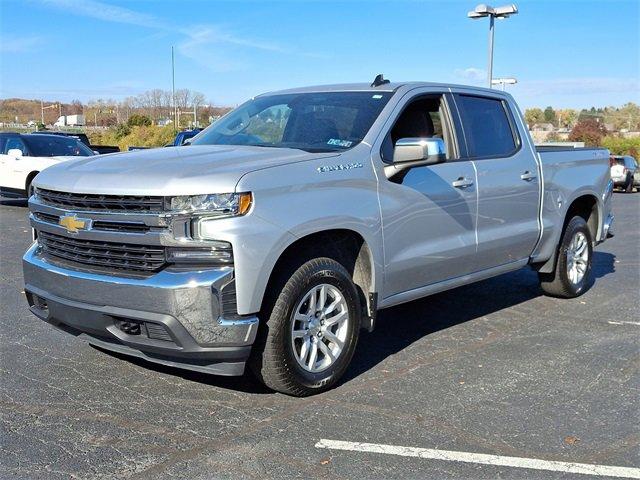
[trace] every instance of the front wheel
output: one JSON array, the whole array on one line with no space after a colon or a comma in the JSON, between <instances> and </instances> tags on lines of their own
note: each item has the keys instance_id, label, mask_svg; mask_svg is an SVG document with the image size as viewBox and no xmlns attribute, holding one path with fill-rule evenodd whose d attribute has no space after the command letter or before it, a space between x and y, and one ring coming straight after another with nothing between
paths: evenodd
<instances>
[{"instance_id":1,"label":"front wheel","mask_svg":"<svg viewBox=\"0 0 640 480\"><path fill-rule=\"evenodd\" d=\"M267 307L264 313L266 321L261 327L258 340L252 351L251 367L255 374L271 389L294 396L308 396L328 389L335 385L348 366L355 350L360 329L361 311L358 292L347 271L340 263L328 258L316 258L301 265L286 282L272 305Z\"/></svg>"},{"instance_id":2,"label":"front wheel","mask_svg":"<svg viewBox=\"0 0 640 480\"><path fill-rule=\"evenodd\" d=\"M591 284L591 279L593 248L591 234L587 224L583 218L576 216L571 219L565 229L558 250L554 271L550 273L538 273L541 288L547 295L564 298L572 298L580 296L588 290Z\"/></svg>"}]
</instances>

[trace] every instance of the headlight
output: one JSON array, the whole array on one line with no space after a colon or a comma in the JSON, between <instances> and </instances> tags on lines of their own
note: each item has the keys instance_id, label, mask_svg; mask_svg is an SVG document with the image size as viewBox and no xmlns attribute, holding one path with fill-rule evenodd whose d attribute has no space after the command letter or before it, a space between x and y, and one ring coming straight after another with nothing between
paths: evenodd
<instances>
[{"instance_id":1,"label":"headlight","mask_svg":"<svg viewBox=\"0 0 640 480\"><path fill-rule=\"evenodd\" d=\"M168 206L171 211L188 213L191 212L201 212L218 216L232 216L243 215L247 213L251 207L252 199L251 193L227 193L225 194L210 194L187 196L180 196L170 197Z\"/></svg>"}]
</instances>

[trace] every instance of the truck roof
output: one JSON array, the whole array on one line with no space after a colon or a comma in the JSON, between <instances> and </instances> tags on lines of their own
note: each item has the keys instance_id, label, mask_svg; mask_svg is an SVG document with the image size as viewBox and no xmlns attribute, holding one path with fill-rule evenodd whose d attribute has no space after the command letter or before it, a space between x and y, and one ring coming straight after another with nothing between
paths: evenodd
<instances>
[{"instance_id":1,"label":"truck roof","mask_svg":"<svg viewBox=\"0 0 640 480\"><path fill-rule=\"evenodd\" d=\"M394 92L402 87L413 87L411 88L425 87L461 88L494 94L503 92L498 90L475 86L467 85L432 82L423 82L412 81L408 82L391 82L375 87L368 83L358 83L336 84L320 85L295 88L269 92L259 95L260 96L267 95L301 93L326 92L353 92L358 91L381 92Z\"/></svg>"}]
</instances>

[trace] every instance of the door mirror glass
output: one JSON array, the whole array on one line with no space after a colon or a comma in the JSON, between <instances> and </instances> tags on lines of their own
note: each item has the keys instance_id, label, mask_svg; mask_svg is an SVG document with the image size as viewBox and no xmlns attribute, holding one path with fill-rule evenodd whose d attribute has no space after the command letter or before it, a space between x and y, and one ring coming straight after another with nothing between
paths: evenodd
<instances>
[{"instance_id":1,"label":"door mirror glass","mask_svg":"<svg viewBox=\"0 0 640 480\"><path fill-rule=\"evenodd\" d=\"M9 149L7 153L7 155L16 159L20 158L23 156L23 152L19 149Z\"/></svg>"},{"instance_id":2,"label":"door mirror glass","mask_svg":"<svg viewBox=\"0 0 640 480\"><path fill-rule=\"evenodd\" d=\"M444 141L440 138L400 138L395 145L393 155L393 164L413 164L417 162L421 165L429 165L446 161L446 149Z\"/></svg>"}]
</instances>

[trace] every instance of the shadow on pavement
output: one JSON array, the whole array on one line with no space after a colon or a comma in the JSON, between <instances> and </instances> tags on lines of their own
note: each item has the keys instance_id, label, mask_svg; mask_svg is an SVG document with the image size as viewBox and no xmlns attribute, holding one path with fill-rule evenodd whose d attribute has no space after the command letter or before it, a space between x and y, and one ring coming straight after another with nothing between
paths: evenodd
<instances>
[{"instance_id":1,"label":"shadow on pavement","mask_svg":"<svg viewBox=\"0 0 640 480\"><path fill-rule=\"evenodd\" d=\"M15 206L23 207L27 207L28 205L27 199L23 199L5 198L1 197L3 198L0 198L0 205Z\"/></svg>"},{"instance_id":2,"label":"shadow on pavement","mask_svg":"<svg viewBox=\"0 0 640 480\"><path fill-rule=\"evenodd\" d=\"M357 349L350 366L340 384L345 383L368 371L388 357L406 348L426 335L517 305L542 295L535 272L528 268L517 271L434 295L405 304L380 311L375 331L370 334L362 331ZM247 369L243 377L226 377L203 374L160 365L140 359L108 351L94 346L98 350L147 369L180 377L187 380L253 394L271 393ZM595 251L593 265L594 278L601 278L615 271L615 254Z\"/></svg>"}]
</instances>

